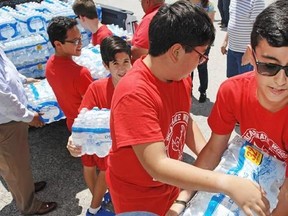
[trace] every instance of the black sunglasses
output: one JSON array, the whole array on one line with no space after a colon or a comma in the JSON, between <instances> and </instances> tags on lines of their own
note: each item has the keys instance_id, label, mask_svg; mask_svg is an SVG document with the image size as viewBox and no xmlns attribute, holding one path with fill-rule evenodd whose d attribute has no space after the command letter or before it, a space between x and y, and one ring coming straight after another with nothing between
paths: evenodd
<instances>
[{"instance_id":1,"label":"black sunglasses","mask_svg":"<svg viewBox=\"0 0 288 216\"><path fill-rule=\"evenodd\" d=\"M282 69L284 70L287 77L288 77L288 66L284 66L276 64L270 63L259 62L256 57L255 52L256 51L253 51L253 55L257 66L257 72L262 75L265 76L274 76Z\"/></svg>"}]
</instances>

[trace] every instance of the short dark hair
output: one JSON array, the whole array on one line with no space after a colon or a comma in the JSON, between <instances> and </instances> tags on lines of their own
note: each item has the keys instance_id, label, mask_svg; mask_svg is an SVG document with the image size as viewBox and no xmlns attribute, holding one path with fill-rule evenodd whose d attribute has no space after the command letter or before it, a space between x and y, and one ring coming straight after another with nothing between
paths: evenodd
<instances>
[{"instance_id":1,"label":"short dark hair","mask_svg":"<svg viewBox=\"0 0 288 216\"><path fill-rule=\"evenodd\" d=\"M93 0L75 0L72 6L72 8L74 12L77 16L84 16L90 19L96 19L98 18L97 9L96 11L96 6Z\"/></svg>"},{"instance_id":2,"label":"short dark hair","mask_svg":"<svg viewBox=\"0 0 288 216\"><path fill-rule=\"evenodd\" d=\"M67 31L71 29L75 26L77 25L77 21L75 19L68 17L62 16L58 16L52 18L48 26L47 31L49 38L50 41L53 47L55 47L54 43L56 40L62 42L60 43L64 43L66 38L67 38Z\"/></svg>"},{"instance_id":3,"label":"short dark hair","mask_svg":"<svg viewBox=\"0 0 288 216\"><path fill-rule=\"evenodd\" d=\"M258 44L261 40L266 39L269 45L273 47L277 47L288 46L288 18L287 14L288 8L288 0L279 0L272 3L266 8L256 17L251 34L251 46L253 50L255 49Z\"/></svg>"},{"instance_id":4,"label":"short dark hair","mask_svg":"<svg viewBox=\"0 0 288 216\"><path fill-rule=\"evenodd\" d=\"M116 36L111 36L107 37L102 41L100 45L100 48L102 60L108 67L110 61L115 61L115 55L118 53L124 52L128 54L128 55L131 60L131 48L125 40L120 37Z\"/></svg>"},{"instance_id":5,"label":"short dark hair","mask_svg":"<svg viewBox=\"0 0 288 216\"><path fill-rule=\"evenodd\" d=\"M149 54L152 56L158 56L167 52L170 47L176 43L181 44L184 48L186 52L192 52L193 48L197 46L207 45L211 45L215 38L215 29L211 20L207 14L204 10L198 8L188 1L180 0L170 5L168 4L161 6L158 11L151 21L149 28L149 41L150 45L149 50Z\"/></svg>"}]
</instances>

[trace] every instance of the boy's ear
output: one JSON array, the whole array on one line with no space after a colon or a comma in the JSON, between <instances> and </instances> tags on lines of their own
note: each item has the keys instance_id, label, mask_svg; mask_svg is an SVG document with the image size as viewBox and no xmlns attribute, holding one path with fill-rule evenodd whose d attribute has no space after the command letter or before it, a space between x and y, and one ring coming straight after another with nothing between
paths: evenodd
<instances>
[{"instance_id":1,"label":"boy's ear","mask_svg":"<svg viewBox=\"0 0 288 216\"><path fill-rule=\"evenodd\" d=\"M249 62L252 66L253 64L254 69L256 67L256 63L254 55L255 55L254 51L251 46L252 45L248 45L246 51L244 55L248 56L247 57L248 60L249 58Z\"/></svg>"},{"instance_id":2,"label":"boy's ear","mask_svg":"<svg viewBox=\"0 0 288 216\"><path fill-rule=\"evenodd\" d=\"M55 48L59 48L63 45L62 44L60 41L56 40L54 42Z\"/></svg>"},{"instance_id":3,"label":"boy's ear","mask_svg":"<svg viewBox=\"0 0 288 216\"><path fill-rule=\"evenodd\" d=\"M176 63L179 59L181 56L183 52L183 48L182 48L181 44L177 43L175 44L174 45L170 47L169 51L169 55L173 63Z\"/></svg>"}]
</instances>

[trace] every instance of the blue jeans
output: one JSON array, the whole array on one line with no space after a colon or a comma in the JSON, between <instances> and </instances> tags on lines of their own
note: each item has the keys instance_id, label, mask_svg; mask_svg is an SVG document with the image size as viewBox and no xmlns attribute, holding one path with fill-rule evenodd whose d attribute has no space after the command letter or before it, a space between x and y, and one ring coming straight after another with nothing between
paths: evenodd
<instances>
[{"instance_id":1,"label":"blue jeans","mask_svg":"<svg viewBox=\"0 0 288 216\"><path fill-rule=\"evenodd\" d=\"M233 50L228 49L227 58L227 69L226 73L228 78L236 75L241 74L245 72L251 71L253 70L253 66L250 64L242 66L241 65L242 57L244 54L244 53L232 51Z\"/></svg>"},{"instance_id":2,"label":"blue jeans","mask_svg":"<svg viewBox=\"0 0 288 216\"><path fill-rule=\"evenodd\" d=\"M226 25L226 26L228 25L229 17L229 12L230 0L218 0L218 4L217 6L219 10L221 18L221 23Z\"/></svg>"},{"instance_id":3,"label":"blue jeans","mask_svg":"<svg viewBox=\"0 0 288 216\"><path fill-rule=\"evenodd\" d=\"M206 91L208 87L208 61L206 61L206 62L202 64L197 66L198 73L199 77L200 85L198 89L199 92L202 93L206 93ZM207 56L209 55L210 49L212 47L208 47L205 53L203 53Z\"/></svg>"}]
</instances>

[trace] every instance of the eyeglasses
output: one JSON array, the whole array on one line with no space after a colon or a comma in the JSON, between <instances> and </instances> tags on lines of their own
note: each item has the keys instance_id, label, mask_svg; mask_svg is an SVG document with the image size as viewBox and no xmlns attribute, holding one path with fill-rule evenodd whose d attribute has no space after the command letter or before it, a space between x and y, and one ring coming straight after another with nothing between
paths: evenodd
<instances>
[{"instance_id":1,"label":"eyeglasses","mask_svg":"<svg viewBox=\"0 0 288 216\"><path fill-rule=\"evenodd\" d=\"M80 17L81 16L77 15L76 14L75 19L79 19Z\"/></svg>"},{"instance_id":2,"label":"eyeglasses","mask_svg":"<svg viewBox=\"0 0 288 216\"><path fill-rule=\"evenodd\" d=\"M274 76L282 69L284 70L287 77L288 77L288 66L284 66L276 64L270 63L259 62L256 57L255 52L254 50L253 52L253 56L255 60L257 67L257 72L262 75L265 76Z\"/></svg>"},{"instance_id":3,"label":"eyeglasses","mask_svg":"<svg viewBox=\"0 0 288 216\"><path fill-rule=\"evenodd\" d=\"M193 47L193 51L194 51L200 55L198 65L199 65L203 64L209 60L208 56L201 53L194 48Z\"/></svg>"},{"instance_id":4,"label":"eyeglasses","mask_svg":"<svg viewBox=\"0 0 288 216\"><path fill-rule=\"evenodd\" d=\"M194 50L192 51L194 51L199 54L200 58L199 56L199 60L198 65L199 65L203 64L209 60L208 56L201 53L192 46L187 44L183 44L190 47Z\"/></svg>"},{"instance_id":5,"label":"eyeglasses","mask_svg":"<svg viewBox=\"0 0 288 216\"><path fill-rule=\"evenodd\" d=\"M78 39L70 40L64 40L64 42L71 43L77 46L81 44L82 44L82 38L76 38Z\"/></svg>"}]
</instances>

